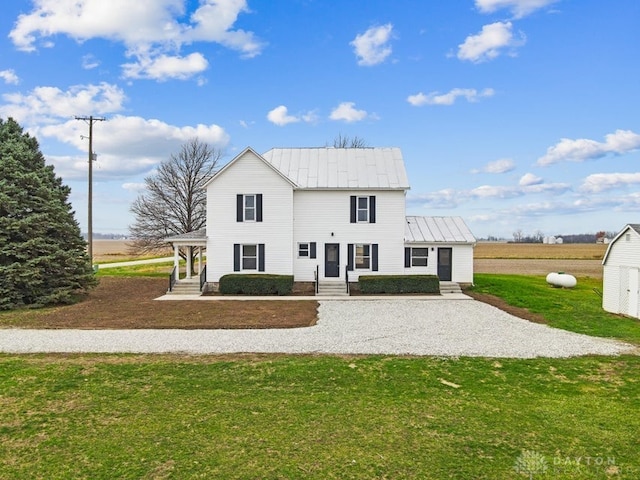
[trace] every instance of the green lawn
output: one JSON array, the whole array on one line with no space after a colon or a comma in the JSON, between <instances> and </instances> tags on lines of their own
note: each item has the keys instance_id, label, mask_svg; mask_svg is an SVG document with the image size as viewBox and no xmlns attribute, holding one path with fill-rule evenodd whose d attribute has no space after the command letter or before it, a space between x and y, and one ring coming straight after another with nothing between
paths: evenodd
<instances>
[{"instance_id":1,"label":"green lawn","mask_svg":"<svg viewBox=\"0 0 640 480\"><path fill-rule=\"evenodd\" d=\"M0 364L0 478L137 478L416 478L507 479L520 478L513 465L524 450L543 456L547 470L534 470L534 478L636 478L640 477L639 439L640 359L636 357L533 360L302 356L262 356L219 358L100 356L2 356Z\"/></svg>"},{"instance_id":2,"label":"green lawn","mask_svg":"<svg viewBox=\"0 0 640 480\"><path fill-rule=\"evenodd\" d=\"M509 304L527 308L531 311L543 315L550 326L576 332L595 336L616 338L640 345L640 320L630 318L605 312L602 308L602 299L599 294L602 290L602 279L578 278L578 285L572 289L553 288L546 283L545 277L509 275L475 274L473 291L491 294L505 299Z\"/></svg>"},{"instance_id":3,"label":"green lawn","mask_svg":"<svg viewBox=\"0 0 640 480\"><path fill-rule=\"evenodd\" d=\"M314 356L248 355L244 356L0 355L0 478L93 479L131 478L316 479L520 479L640 479L640 356L516 360L503 359L370 356ZM580 278L576 290L550 289L541 277L477 275L475 289L506 298L509 302L542 314L551 326L640 343L639 321L604 313L594 288L601 288L598 282Z\"/></svg>"}]
</instances>

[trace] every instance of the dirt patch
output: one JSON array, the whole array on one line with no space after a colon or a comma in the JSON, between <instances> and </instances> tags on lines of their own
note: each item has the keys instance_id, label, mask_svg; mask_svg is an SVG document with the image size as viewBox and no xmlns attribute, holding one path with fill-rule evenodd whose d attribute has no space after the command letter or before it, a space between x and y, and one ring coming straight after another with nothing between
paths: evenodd
<instances>
[{"instance_id":1,"label":"dirt patch","mask_svg":"<svg viewBox=\"0 0 640 480\"><path fill-rule=\"evenodd\" d=\"M507 259L485 258L474 258L474 273L507 274L536 275L546 275L551 272L557 272L561 271L575 276L579 279L581 277L602 278L603 272L603 267L600 260L576 259L578 260L556 259Z\"/></svg>"},{"instance_id":2,"label":"dirt patch","mask_svg":"<svg viewBox=\"0 0 640 480\"><path fill-rule=\"evenodd\" d=\"M316 322L318 302L314 301L160 301L153 300L166 293L166 279L137 277L132 278L102 277L98 287L77 304L36 311L20 311L18 315L6 314L0 316L0 327L34 328L126 329L140 329L147 328L166 329L170 328L187 329L236 329L259 328L292 328L313 326Z\"/></svg>"}]
</instances>

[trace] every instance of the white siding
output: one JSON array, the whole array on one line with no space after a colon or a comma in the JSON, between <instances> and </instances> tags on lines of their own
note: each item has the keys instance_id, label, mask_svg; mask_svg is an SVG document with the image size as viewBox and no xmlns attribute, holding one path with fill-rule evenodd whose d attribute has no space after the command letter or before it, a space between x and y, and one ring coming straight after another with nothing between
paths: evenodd
<instances>
[{"instance_id":1,"label":"white siding","mask_svg":"<svg viewBox=\"0 0 640 480\"><path fill-rule=\"evenodd\" d=\"M640 268L640 236L633 228L627 228L620 233L609 246L605 258L603 272L603 309L613 313L628 314L629 300L630 293L638 296L638 292L628 292L630 270Z\"/></svg>"},{"instance_id":2,"label":"white siding","mask_svg":"<svg viewBox=\"0 0 640 480\"><path fill-rule=\"evenodd\" d=\"M251 151L247 151L210 182L207 189L207 282L218 282L222 275L233 273L233 244L265 244L265 273L278 274L292 274L293 200L293 190L292 185ZM236 222L236 194L263 194L263 222Z\"/></svg>"},{"instance_id":3,"label":"white siding","mask_svg":"<svg viewBox=\"0 0 640 480\"><path fill-rule=\"evenodd\" d=\"M361 191L295 190L294 195L294 248L301 242L317 242L317 259L297 259L297 251L294 252L294 273L296 281L313 281L313 274L318 264L320 272L320 279L324 281L324 256L326 243L340 243L340 277L327 280L344 281L348 244L364 243L369 244L378 244L378 272L356 270L349 272L349 281L356 281L360 274L402 274L404 263L404 248L405 196L403 191ZM376 195L376 223L350 223L350 195L365 196Z\"/></svg>"},{"instance_id":4,"label":"white siding","mask_svg":"<svg viewBox=\"0 0 640 480\"><path fill-rule=\"evenodd\" d=\"M462 245L439 243L413 243L403 245L406 247L420 248L425 247L429 248L428 266L424 267L415 267L404 268L404 274L424 274L437 275L438 265L438 248L452 248L452 281L460 283L473 283L473 245L466 244Z\"/></svg>"}]
</instances>

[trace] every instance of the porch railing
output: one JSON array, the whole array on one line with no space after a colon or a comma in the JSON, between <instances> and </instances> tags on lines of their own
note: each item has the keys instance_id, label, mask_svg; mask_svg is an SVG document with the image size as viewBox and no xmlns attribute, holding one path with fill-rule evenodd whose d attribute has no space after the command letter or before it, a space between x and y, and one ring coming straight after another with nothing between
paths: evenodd
<instances>
[{"instance_id":1,"label":"porch railing","mask_svg":"<svg viewBox=\"0 0 640 480\"><path fill-rule=\"evenodd\" d=\"M314 272L314 284L315 282L314 289L316 294L318 294L319 290L319 265L316 265L316 268Z\"/></svg>"},{"instance_id":2,"label":"porch railing","mask_svg":"<svg viewBox=\"0 0 640 480\"><path fill-rule=\"evenodd\" d=\"M200 290L201 292L206 281L206 265L205 265L200 274L199 278L200 282L199 281L200 286Z\"/></svg>"},{"instance_id":3,"label":"porch railing","mask_svg":"<svg viewBox=\"0 0 640 480\"><path fill-rule=\"evenodd\" d=\"M345 268L345 272L346 290L347 294L351 293L350 292L349 283L348 265L346 265Z\"/></svg>"},{"instance_id":4,"label":"porch railing","mask_svg":"<svg viewBox=\"0 0 640 480\"><path fill-rule=\"evenodd\" d=\"M169 292L171 292L177 280L178 274L178 270L176 266L175 265L171 272L169 278Z\"/></svg>"}]
</instances>

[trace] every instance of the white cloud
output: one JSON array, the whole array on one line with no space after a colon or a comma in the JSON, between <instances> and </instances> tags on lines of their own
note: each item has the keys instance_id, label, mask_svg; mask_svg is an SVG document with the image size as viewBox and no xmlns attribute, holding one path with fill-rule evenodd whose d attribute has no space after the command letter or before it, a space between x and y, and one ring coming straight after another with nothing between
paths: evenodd
<instances>
[{"instance_id":1,"label":"white cloud","mask_svg":"<svg viewBox=\"0 0 640 480\"><path fill-rule=\"evenodd\" d=\"M208 62L202 54L196 52L185 57L177 56L172 56L163 54L158 56L148 56L140 55L137 62L122 64L124 78L131 78L138 79L143 78L164 81L170 79L176 79L185 80L206 70L208 66Z\"/></svg>"},{"instance_id":2,"label":"white cloud","mask_svg":"<svg viewBox=\"0 0 640 480\"><path fill-rule=\"evenodd\" d=\"M37 87L27 94L6 94L2 96L5 103L0 108L0 117L12 117L21 123L31 124L56 122L59 118L68 118L77 115L95 114L100 115L122 111L126 97L122 89L114 85L103 82L97 85L78 85L70 87L66 92L56 87L43 86Z\"/></svg>"},{"instance_id":3,"label":"white cloud","mask_svg":"<svg viewBox=\"0 0 640 480\"><path fill-rule=\"evenodd\" d=\"M389 23L385 25L369 28L365 33L357 35L354 40L350 43L354 48L355 53L358 58L358 65L365 66L372 66L382 63L392 52L392 48L388 43L391 38L393 25Z\"/></svg>"},{"instance_id":4,"label":"white cloud","mask_svg":"<svg viewBox=\"0 0 640 480\"><path fill-rule=\"evenodd\" d=\"M281 105L268 112L267 117L268 120L278 126L283 126L292 123L302 122L309 123L316 123L319 117L315 111L311 111L297 115L289 115L287 106Z\"/></svg>"},{"instance_id":5,"label":"white cloud","mask_svg":"<svg viewBox=\"0 0 640 480\"><path fill-rule=\"evenodd\" d=\"M57 35L66 35L80 42L94 38L103 38L123 43L126 47L128 56L139 60L132 65L149 63L159 70L160 79L171 78L187 78L194 74L192 70L203 71L203 56L198 53L199 58L191 54L184 59L178 55L182 45L198 42L214 42L240 52L241 56L250 58L260 54L265 45L251 32L232 29L239 15L249 11L245 0L201 0L197 9L186 21L181 21L186 12L184 0L111 0L107 3L103 0L34 0L34 9L28 14L20 14L9 36L17 48L26 51L34 51ZM140 68L136 78L157 78L152 72L146 73L148 69ZM131 64L125 64L125 68L131 76ZM183 76L177 73L179 67L185 67Z\"/></svg>"},{"instance_id":6,"label":"white cloud","mask_svg":"<svg viewBox=\"0 0 640 480\"><path fill-rule=\"evenodd\" d=\"M471 35L466 38L463 44L459 45L457 57L461 60L467 60L476 63L494 59L499 56L504 49L510 49L510 54L514 55L514 49L524 44L526 40L523 34L520 34L520 38L514 38L511 22L495 22L495 23L483 26L481 32L475 35Z\"/></svg>"},{"instance_id":7,"label":"white cloud","mask_svg":"<svg viewBox=\"0 0 640 480\"><path fill-rule=\"evenodd\" d=\"M406 99L409 103L415 106L430 105L453 105L459 97L465 98L468 102L475 102L484 97L489 97L494 95L495 91L491 88L487 88L481 91L477 91L476 89L467 89L455 88L448 92L443 94L439 92L432 92L428 94L425 94L421 92L415 95L411 95Z\"/></svg>"},{"instance_id":8,"label":"white cloud","mask_svg":"<svg viewBox=\"0 0 640 480\"><path fill-rule=\"evenodd\" d=\"M13 69L6 69L8 70L4 70L0 71L0 78L3 79L6 84L12 84L17 85L19 82L19 77L18 77Z\"/></svg>"},{"instance_id":9,"label":"white cloud","mask_svg":"<svg viewBox=\"0 0 640 480\"><path fill-rule=\"evenodd\" d=\"M588 139L571 139L563 138L555 145L548 148L546 154L538 159L536 164L540 166L546 166L564 161L571 161L580 162L600 158L610 154L621 155L640 148L640 135L628 130L617 130L613 133L605 136L605 142L599 142Z\"/></svg>"},{"instance_id":10,"label":"white cloud","mask_svg":"<svg viewBox=\"0 0 640 480\"><path fill-rule=\"evenodd\" d=\"M136 193L140 192L146 189L146 184L144 183L128 182L122 184L122 188L128 191Z\"/></svg>"},{"instance_id":11,"label":"white cloud","mask_svg":"<svg viewBox=\"0 0 640 480\"><path fill-rule=\"evenodd\" d=\"M441 209L454 208L458 206L461 199L458 192L453 189L443 189L438 191L424 194L409 194L407 197L407 202L411 204L420 204L429 208L437 208Z\"/></svg>"},{"instance_id":12,"label":"white cloud","mask_svg":"<svg viewBox=\"0 0 640 480\"><path fill-rule=\"evenodd\" d=\"M543 179L531 173L527 173L521 177L519 181L519 185L523 187L527 187L540 184L543 183Z\"/></svg>"},{"instance_id":13,"label":"white cloud","mask_svg":"<svg viewBox=\"0 0 640 480\"><path fill-rule=\"evenodd\" d=\"M82 68L88 70L90 70L96 68L100 65L100 62L91 54L87 54L82 57Z\"/></svg>"},{"instance_id":14,"label":"white cloud","mask_svg":"<svg viewBox=\"0 0 640 480\"><path fill-rule=\"evenodd\" d=\"M558 0L475 0L476 6L482 13L492 13L498 10L505 8L511 11L515 18L521 18L539 9L556 2Z\"/></svg>"},{"instance_id":15,"label":"white cloud","mask_svg":"<svg viewBox=\"0 0 640 480\"><path fill-rule=\"evenodd\" d=\"M640 185L640 173L600 173L587 176L581 187L581 190L587 193L596 193L613 189L626 187L630 185Z\"/></svg>"},{"instance_id":16,"label":"white cloud","mask_svg":"<svg viewBox=\"0 0 640 480\"><path fill-rule=\"evenodd\" d=\"M482 171L486 173L499 174L506 173L511 171L515 169L515 162L511 159L506 158L504 159L499 159L495 161L490 162L482 168Z\"/></svg>"},{"instance_id":17,"label":"white cloud","mask_svg":"<svg viewBox=\"0 0 640 480\"><path fill-rule=\"evenodd\" d=\"M355 102L342 102L335 108L332 111L329 118L332 120L336 120L343 121L350 123L363 120L363 119L367 118L368 114L365 110L359 110L355 108Z\"/></svg>"},{"instance_id":18,"label":"white cloud","mask_svg":"<svg viewBox=\"0 0 640 480\"><path fill-rule=\"evenodd\" d=\"M222 149L226 147L229 141L229 135L218 125L175 126L156 119L145 119L141 117L116 115L103 122L95 123L93 142L94 150L98 155L94 170L96 177L117 177L148 172L161 161L167 159L170 154L179 151L181 145L189 139L196 137L201 141ZM47 157L56 167L56 172L66 178L77 178L86 176L86 152L88 147L87 140L81 137L87 135L87 126L84 122L70 120L65 122L38 128L38 137L55 139L65 144L73 146L82 153L75 156Z\"/></svg>"},{"instance_id":19,"label":"white cloud","mask_svg":"<svg viewBox=\"0 0 640 480\"><path fill-rule=\"evenodd\" d=\"M276 125L281 126L287 125L287 124L299 122L300 120L299 118L288 114L288 110L286 106L281 105L268 112L267 116L268 120Z\"/></svg>"}]
</instances>

